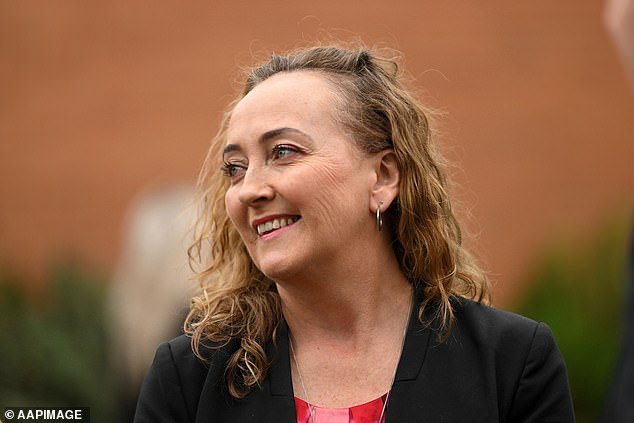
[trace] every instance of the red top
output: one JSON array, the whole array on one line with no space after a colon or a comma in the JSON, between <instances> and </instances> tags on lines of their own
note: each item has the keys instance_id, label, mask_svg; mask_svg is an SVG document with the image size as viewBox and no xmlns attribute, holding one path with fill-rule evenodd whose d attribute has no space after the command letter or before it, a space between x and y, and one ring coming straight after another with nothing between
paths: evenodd
<instances>
[{"instance_id":1,"label":"red top","mask_svg":"<svg viewBox=\"0 0 634 423\"><path fill-rule=\"evenodd\" d=\"M314 420L315 423L327 422L328 423L379 423L385 399L387 395L383 396L366 403L348 408L324 408L312 405ZM295 397L296 410L298 423L314 423L310 418L309 404L303 400Z\"/></svg>"}]
</instances>

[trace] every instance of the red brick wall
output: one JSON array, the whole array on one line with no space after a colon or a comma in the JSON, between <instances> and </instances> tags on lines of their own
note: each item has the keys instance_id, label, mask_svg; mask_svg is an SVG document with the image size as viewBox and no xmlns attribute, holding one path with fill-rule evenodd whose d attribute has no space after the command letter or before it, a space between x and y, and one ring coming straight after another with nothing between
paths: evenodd
<instances>
[{"instance_id":1,"label":"red brick wall","mask_svg":"<svg viewBox=\"0 0 634 423\"><path fill-rule=\"evenodd\" d=\"M522 2L469 2L371 1L359 3L324 0L308 5L298 2L201 2L197 4L147 1L0 2L0 265L23 271L37 284L49 263L73 253L91 265L110 269L117 257L125 208L137 193L150 186L193 182L222 108L232 93L231 79L238 64L249 63L250 51L282 49L325 29L346 38L355 33L368 43L384 43L403 51L406 66L429 103L447 113L442 123L447 155L460 165L454 170L461 200L472 213L472 227L480 233L476 246L497 282L497 303L513 300L517 285L540 246L555 234L568 231L589 232L615 208L631 206L634 192L634 96L602 20L602 1Z\"/></svg>"}]
</instances>

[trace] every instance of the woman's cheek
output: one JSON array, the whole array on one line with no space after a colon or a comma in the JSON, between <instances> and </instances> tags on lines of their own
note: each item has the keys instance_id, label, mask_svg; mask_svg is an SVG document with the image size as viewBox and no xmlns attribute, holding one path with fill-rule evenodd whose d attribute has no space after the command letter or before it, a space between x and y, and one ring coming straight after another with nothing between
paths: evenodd
<instances>
[{"instance_id":1,"label":"woman's cheek","mask_svg":"<svg viewBox=\"0 0 634 423\"><path fill-rule=\"evenodd\" d=\"M329 163L315 163L308 166L311 174L306 178L322 189L334 189L340 192L345 192L345 188L347 176L345 172L342 172L342 166L338 163L327 162Z\"/></svg>"},{"instance_id":2,"label":"woman's cheek","mask_svg":"<svg viewBox=\"0 0 634 423\"><path fill-rule=\"evenodd\" d=\"M240 218L240 203L237 197L237 193L230 187L227 191L225 195L225 209L227 214L232 222L234 226L240 230L240 224L239 226Z\"/></svg>"}]
</instances>

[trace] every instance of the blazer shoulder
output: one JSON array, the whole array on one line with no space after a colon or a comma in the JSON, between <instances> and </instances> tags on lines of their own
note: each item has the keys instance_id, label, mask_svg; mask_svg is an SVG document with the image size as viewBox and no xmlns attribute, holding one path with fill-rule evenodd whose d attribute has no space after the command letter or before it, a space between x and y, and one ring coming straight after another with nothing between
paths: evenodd
<instances>
[{"instance_id":1,"label":"blazer shoulder","mask_svg":"<svg viewBox=\"0 0 634 423\"><path fill-rule=\"evenodd\" d=\"M500 372L509 374L513 372L518 376L533 350L538 352L544 348L549 349L556 348L554 339L550 328L545 324L515 313L494 308L468 299L460 298L454 304L454 324L448 339L450 343L479 352L478 356L486 360Z\"/></svg>"},{"instance_id":2,"label":"blazer shoulder","mask_svg":"<svg viewBox=\"0 0 634 423\"><path fill-rule=\"evenodd\" d=\"M504 421L523 422L539 422L543 421L574 422L574 415L565 363L550 328L545 324L514 313L497 309L466 299L459 299L454 310L456 322L456 338L460 344L468 344L480 352L479 357L489 357L484 361L489 363L499 387L500 414L505 417Z\"/></svg>"},{"instance_id":3,"label":"blazer shoulder","mask_svg":"<svg viewBox=\"0 0 634 423\"><path fill-rule=\"evenodd\" d=\"M177 422L194 421L201 393L207 383L218 384L222 383L226 361L230 354L228 348L232 345L213 345L206 343L200 344L199 351L202 359L195 354L191 342L191 338L186 335L182 335L162 344L157 348L154 360L144 380L138 400L135 418L134 422Z\"/></svg>"},{"instance_id":4,"label":"blazer shoulder","mask_svg":"<svg viewBox=\"0 0 634 423\"><path fill-rule=\"evenodd\" d=\"M202 389L204 383L208 383L208 378L220 383L224 375L224 371L227 361L236 348L236 344L235 340L225 344L221 343L214 343L210 341L202 341L198 347L198 356L194 351L191 338L186 335L182 335L171 340L162 346L157 350L157 358L161 349L169 349L171 361L177 372L187 398L192 397L197 397Z\"/></svg>"},{"instance_id":5,"label":"blazer shoulder","mask_svg":"<svg viewBox=\"0 0 634 423\"><path fill-rule=\"evenodd\" d=\"M228 357L236 350L236 341L234 340L224 343L216 343L209 341L201 341L198 347L198 356L194 351L191 337L187 335L181 335L158 347L157 353L166 348L170 351L170 355L174 364L181 374L185 375L186 381L191 379L187 377L187 373L192 372L199 374L201 370L206 372L211 368L217 366L224 366Z\"/></svg>"},{"instance_id":6,"label":"blazer shoulder","mask_svg":"<svg viewBox=\"0 0 634 423\"><path fill-rule=\"evenodd\" d=\"M531 344L534 337L538 334L552 337L550 330L545 324L515 313L499 309L465 298L459 298L454 301L455 324L457 330L467 330L474 336L482 337L491 342L509 342L514 343L518 342Z\"/></svg>"}]
</instances>

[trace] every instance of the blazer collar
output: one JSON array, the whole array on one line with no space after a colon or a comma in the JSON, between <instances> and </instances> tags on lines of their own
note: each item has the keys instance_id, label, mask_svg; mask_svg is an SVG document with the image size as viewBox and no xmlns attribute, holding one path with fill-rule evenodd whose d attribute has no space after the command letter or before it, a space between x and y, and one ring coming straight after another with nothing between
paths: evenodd
<instances>
[{"instance_id":1,"label":"blazer collar","mask_svg":"<svg viewBox=\"0 0 634 423\"><path fill-rule=\"evenodd\" d=\"M288 327L283 318L277 329L277 333L274 342L268 342L266 351L267 357L271 357L271 365L269 369L269 373L270 391L272 396L293 396L293 391L290 367L289 342Z\"/></svg>"},{"instance_id":2,"label":"blazer collar","mask_svg":"<svg viewBox=\"0 0 634 423\"><path fill-rule=\"evenodd\" d=\"M426 356L432 330L429 324L423 325L419 318L419 308L422 301L422 294L421 290L414 290L414 303L410 312L408 327L405 338L403 348L399 362L394 382L409 381L417 379ZM425 319L431 321L432 316L429 307L425 310Z\"/></svg>"}]
</instances>

